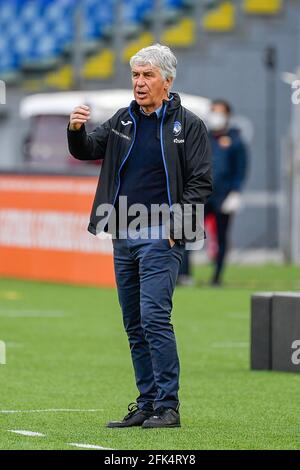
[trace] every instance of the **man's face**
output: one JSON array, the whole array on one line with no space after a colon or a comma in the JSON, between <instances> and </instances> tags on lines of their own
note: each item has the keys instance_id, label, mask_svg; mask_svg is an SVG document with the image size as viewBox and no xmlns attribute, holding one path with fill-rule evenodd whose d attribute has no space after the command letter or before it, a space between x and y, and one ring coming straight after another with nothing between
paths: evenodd
<instances>
[{"instance_id":1,"label":"man's face","mask_svg":"<svg viewBox=\"0 0 300 470\"><path fill-rule=\"evenodd\" d=\"M214 132L219 132L223 131L227 128L229 120L229 115L226 109L223 104L219 103L214 103L211 108L211 112L209 118L209 125L210 129Z\"/></svg>"},{"instance_id":2,"label":"man's face","mask_svg":"<svg viewBox=\"0 0 300 470\"><path fill-rule=\"evenodd\" d=\"M138 104L150 112L161 106L162 100L167 99L168 93L168 89L171 83L171 79L164 80L158 67L147 65L135 66L132 69L132 78L134 97Z\"/></svg>"},{"instance_id":3,"label":"man's face","mask_svg":"<svg viewBox=\"0 0 300 470\"><path fill-rule=\"evenodd\" d=\"M225 115L226 118L228 118L228 114L226 109L223 104L219 103L214 103L211 108L212 112L213 112Z\"/></svg>"}]
</instances>

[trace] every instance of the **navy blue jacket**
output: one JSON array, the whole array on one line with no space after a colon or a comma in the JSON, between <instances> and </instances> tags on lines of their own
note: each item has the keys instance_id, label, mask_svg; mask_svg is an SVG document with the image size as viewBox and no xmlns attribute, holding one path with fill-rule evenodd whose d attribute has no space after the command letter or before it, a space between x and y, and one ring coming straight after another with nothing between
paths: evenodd
<instances>
[{"instance_id":1,"label":"navy blue jacket","mask_svg":"<svg viewBox=\"0 0 300 470\"><path fill-rule=\"evenodd\" d=\"M212 163L213 185L214 190L208 201L211 204L218 210L227 196L231 191L241 191L245 180L247 170L248 160L247 148L242 139L238 129L233 128L220 135L216 136L213 132L209 132L209 136L212 152Z\"/></svg>"},{"instance_id":2,"label":"navy blue jacket","mask_svg":"<svg viewBox=\"0 0 300 470\"><path fill-rule=\"evenodd\" d=\"M196 215L197 204L204 204L212 191L211 166L211 156L208 136L206 128L201 119L182 106L178 93L172 93L173 99L163 102L162 113L159 129L159 136L163 165L165 170L166 184L169 206L177 204L181 206L190 204L192 208L191 218L193 222ZM68 131L68 140L70 153L76 158L82 160L104 159L92 209L88 230L95 235L106 229L111 212L105 215L99 214L98 207L104 204L110 204L115 205L120 188L123 167L130 156L136 137L139 106L134 100L129 107L120 109L114 116L92 132L87 134L83 125L79 131ZM174 214L171 210L171 237L180 243L185 243L184 235L177 235L174 222ZM199 239L203 238L203 234L199 234Z\"/></svg>"}]
</instances>

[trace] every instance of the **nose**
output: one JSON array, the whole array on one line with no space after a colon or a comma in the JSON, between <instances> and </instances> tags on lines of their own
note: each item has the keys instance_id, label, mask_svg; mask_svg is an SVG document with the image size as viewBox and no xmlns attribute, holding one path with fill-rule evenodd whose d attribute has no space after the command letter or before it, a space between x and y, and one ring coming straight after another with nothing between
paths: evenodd
<instances>
[{"instance_id":1,"label":"nose","mask_svg":"<svg viewBox=\"0 0 300 470\"><path fill-rule=\"evenodd\" d=\"M144 86L145 83L144 78L142 75L138 77L136 82L136 86L140 88Z\"/></svg>"}]
</instances>

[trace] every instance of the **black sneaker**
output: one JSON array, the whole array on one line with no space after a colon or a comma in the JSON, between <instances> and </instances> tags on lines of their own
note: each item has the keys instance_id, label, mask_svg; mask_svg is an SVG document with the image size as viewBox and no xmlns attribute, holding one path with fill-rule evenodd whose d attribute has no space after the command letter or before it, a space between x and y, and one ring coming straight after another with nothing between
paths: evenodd
<instances>
[{"instance_id":1,"label":"black sneaker","mask_svg":"<svg viewBox=\"0 0 300 470\"><path fill-rule=\"evenodd\" d=\"M142 428L164 428L179 427L181 426L180 421L180 416L178 412L171 408L160 408L154 411L154 414L142 424Z\"/></svg>"},{"instance_id":2,"label":"black sneaker","mask_svg":"<svg viewBox=\"0 0 300 470\"><path fill-rule=\"evenodd\" d=\"M148 411L140 409L139 409L137 404L135 403L131 403L128 405L128 409L129 413L124 417L122 421L112 421L108 423L107 423L106 427L111 428L119 428L135 426L141 426L145 420L147 420L153 413L153 411Z\"/></svg>"}]
</instances>

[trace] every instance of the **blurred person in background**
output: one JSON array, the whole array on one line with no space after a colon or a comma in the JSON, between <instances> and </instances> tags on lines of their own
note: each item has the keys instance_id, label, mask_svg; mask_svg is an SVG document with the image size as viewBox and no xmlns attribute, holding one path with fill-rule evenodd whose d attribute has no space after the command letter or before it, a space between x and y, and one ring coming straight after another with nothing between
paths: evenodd
<instances>
[{"instance_id":1,"label":"blurred person in background","mask_svg":"<svg viewBox=\"0 0 300 470\"><path fill-rule=\"evenodd\" d=\"M239 129L230 126L230 119L232 115L232 107L226 100L218 99L212 102L210 115L208 120L209 130L209 136L212 152L213 182L213 192L205 206L205 220L210 222L209 225L215 228L215 236L217 244L214 256L214 270L210 285L217 286L222 285L222 277L226 255L228 250L228 233L234 215L241 205L241 192L245 182L248 160L248 155L246 146L241 136Z\"/></svg>"},{"instance_id":2,"label":"blurred person in background","mask_svg":"<svg viewBox=\"0 0 300 470\"><path fill-rule=\"evenodd\" d=\"M195 283L195 281L192 274L191 263L190 251L189 250L185 250L183 257L183 259L178 276L177 283L177 285L184 286L193 286Z\"/></svg>"}]
</instances>

